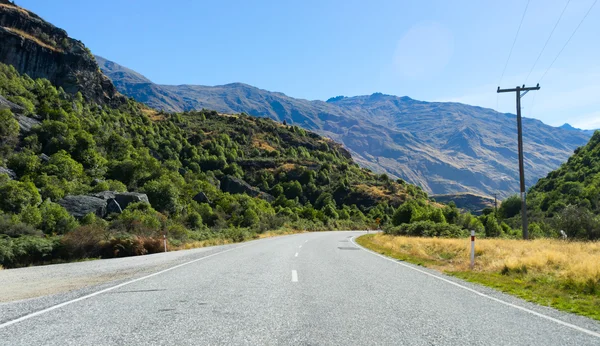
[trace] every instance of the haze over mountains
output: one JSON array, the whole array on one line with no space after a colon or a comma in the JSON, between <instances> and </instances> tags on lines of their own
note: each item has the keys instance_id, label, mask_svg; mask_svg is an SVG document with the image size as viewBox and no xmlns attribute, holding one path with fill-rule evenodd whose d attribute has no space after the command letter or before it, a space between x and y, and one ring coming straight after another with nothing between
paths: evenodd
<instances>
[{"instance_id":1,"label":"haze over mountains","mask_svg":"<svg viewBox=\"0 0 600 346\"><path fill-rule=\"evenodd\" d=\"M225 113L245 113L295 124L318 132L344 144L361 164L378 172L384 172L421 186L427 193L440 194L468 192L490 196L496 193L503 198L518 191L516 115L497 112L493 110L458 103L428 102L378 93L353 97L334 97L325 102L292 98L282 93L266 91L246 84L236 83L218 86L184 85L158 85L134 71L98 56L96 58L102 70L112 80L119 91L154 108L172 112L206 108ZM524 136L526 181L529 186L568 159L575 149L588 141L593 132L579 130L566 125L559 128L547 125L537 120L524 118Z\"/></svg>"}]
</instances>

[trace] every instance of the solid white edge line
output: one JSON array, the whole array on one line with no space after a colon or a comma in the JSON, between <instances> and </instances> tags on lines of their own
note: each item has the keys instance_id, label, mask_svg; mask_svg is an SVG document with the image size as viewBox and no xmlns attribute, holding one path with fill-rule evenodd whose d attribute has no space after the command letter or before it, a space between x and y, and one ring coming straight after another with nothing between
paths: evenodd
<instances>
[{"instance_id":1,"label":"solid white edge line","mask_svg":"<svg viewBox=\"0 0 600 346\"><path fill-rule=\"evenodd\" d=\"M401 261L382 255L364 247L354 241L357 236L355 236L350 240L357 246L370 253L397 264L445 282L476 294L480 296L505 305L531 314L579 331L595 337L600 338L600 333L595 332L549 316L540 313L502 300L488 295L439 276L406 264Z\"/></svg>"},{"instance_id":2,"label":"solid white edge line","mask_svg":"<svg viewBox=\"0 0 600 346\"><path fill-rule=\"evenodd\" d=\"M0 324L0 329L4 328L31 318L60 308L107 292L130 284L150 278L181 267L216 256L233 250L242 248L256 243L249 243L244 245L238 246L206 256L190 261L171 267L155 273L122 283L96 292L71 300L37 311L7 322Z\"/></svg>"},{"instance_id":3,"label":"solid white edge line","mask_svg":"<svg viewBox=\"0 0 600 346\"><path fill-rule=\"evenodd\" d=\"M298 275L296 270L292 270L292 282L298 282Z\"/></svg>"},{"instance_id":4,"label":"solid white edge line","mask_svg":"<svg viewBox=\"0 0 600 346\"><path fill-rule=\"evenodd\" d=\"M296 252L295 255L295 257L298 257L298 252Z\"/></svg>"}]
</instances>

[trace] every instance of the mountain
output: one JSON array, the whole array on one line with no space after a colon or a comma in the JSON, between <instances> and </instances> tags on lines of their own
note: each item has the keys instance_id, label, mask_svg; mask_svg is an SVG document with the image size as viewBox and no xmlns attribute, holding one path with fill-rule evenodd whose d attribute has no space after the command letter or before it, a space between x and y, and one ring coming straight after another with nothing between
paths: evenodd
<instances>
[{"instance_id":1,"label":"mountain","mask_svg":"<svg viewBox=\"0 0 600 346\"><path fill-rule=\"evenodd\" d=\"M461 229L458 218L440 219L442 205L430 201L421 188L361 168L342 145L303 128L245 114L220 114L213 110L166 114L118 94L110 79L103 76L92 55L76 53L85 46L29 11L3 1L0 7L2 28L0 66L0 266L9 267L93 257L118 257L162 251L165 234L171 247L197 246L250 239L268 231L283 232L302 230L363 229L388 224L398 207L408 201L420 207L422 219L436 218L438 231ZM139 84L147 83L142 76L115 66L115 72ZM458 216L456 208L444 207L443 212ZM53 42L62 37L67 44L56 47ZM51 80L40 77L45 72ZM15 22L6 26L11 17Z\"/></svg>"},{"instance_id":2,"label":"mountain","mask_svg":"<svg viewBox=\"0 0 600 346\"><path fill-rule=\"evenodd\" d=\"M560 128L571 131L576 131L583 132L590 135L591 136L597 130L585 130L573 127L573 126L567 123L566 123L561 126L560 127Z\"/></svg>"},{"instance_id":3,"label":"mountain","mask_svg":"<svg viewBox=\"0 0 600 346\"><path fill-rule=\"evenodd\" d=\"M464 193L460 194L436 195L430 196L436 201L441 203L448 204L451 202L454 202L456 206L460 209L468 211L476 215L480 215L485 208L494 208L495 206L494 199L489 197L471 194L472 193Z\"/></svg>"},{"instance_id":4,"label":"mountain","mask_svg":"<svg viewBox=\"0 0 600 346\"><path fill-rule=\"evenodd\" d=\"M186 85L157 85L142 76L105 59L96 57L102 70L113 81L121 92L151 107L167 111L182 111L207 108L223 113L242 113L265 117L310 129L344 144L361 165L420 186L428 193L436 194L471 193L490 196L497 192L502 198L518 191L518 167L516 115L504 114L488 109L458 103L428 102L378 93L366 96L347 97L337 96L325 102L304 100L238 83L216 86ZM538 179L557 167L569 157L576 148L586 143L592 133L548 126L537 120L524 118L524 136L526 179L527 186L533 185Z\"/></svg>"},{"instance_id":5,"label":"mountain","mask_svg":"<svg viewBox=\"0 0 600 346\"><path fill-rule=\"evenodd\" d=\"M125 98L121 96L108 78L101 73L91 52L79 41L70 38L65 31L54 26L33 13L15 5L7 0L0 0L0 61L15 67L19 73L26 74L32 78L45 78L55 85L63 88L66 92L74 94L80 91L86 99L102 104L118 104L124 102Z\"/></svg>"}]
</instances>

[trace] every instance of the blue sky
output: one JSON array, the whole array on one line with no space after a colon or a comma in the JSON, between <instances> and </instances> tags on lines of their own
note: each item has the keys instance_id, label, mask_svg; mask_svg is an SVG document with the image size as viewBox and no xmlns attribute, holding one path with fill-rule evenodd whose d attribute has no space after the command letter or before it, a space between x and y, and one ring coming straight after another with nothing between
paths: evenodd
<instances>
[{"instance_id":1,"label":"blue sky","mask_svg":"<svg viewBox=\"0 0 600 346\"><path fill-rule=\"evenodd\" d=\"M495 93L527 0L471 0L305 1L119 0L88 1L76 0L16 0L17 4L33 11L83 42L95 53L139 72L159 84L194 84L213 85L241 82L300 98L324 100L337 95L352 96L380 92L429 101L455 101L497 109L504 112L515 112L514 95ZM541 90L527 95L523 102L523 114L556 126L567 122L582 128L600 128L600 3L592 11L541 83ZM531 0L511 58L502 81L502 88L523 84L554 25L568 0ZM595 0L571 0L545 51L528 80L528 84L536 84Z\"/></svg>"}]
</instances>

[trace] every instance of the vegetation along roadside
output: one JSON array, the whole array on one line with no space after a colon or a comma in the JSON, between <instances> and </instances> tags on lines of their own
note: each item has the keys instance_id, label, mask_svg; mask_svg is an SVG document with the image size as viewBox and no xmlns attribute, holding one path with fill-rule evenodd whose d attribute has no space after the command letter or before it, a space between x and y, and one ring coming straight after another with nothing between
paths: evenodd
<instances>
[{"instance_id":1,"label":"vegetation along roadside","mask_svg":"<svg viewBox=\"0 0 600 346\"><path fill-rule=\"evenodd\" d=\"M600 242L572 241L565 241L553 239L537 239L529 241L513 239L478 239L476 246L476 264L473 270L469 269L470 238L435 238L396 236L381 233L362 236L356 239L359 244L374 251L390 257L431 268L469 281L491 287L541 305L548 306L600 320Z\"/></svg>"}]
</instances>

